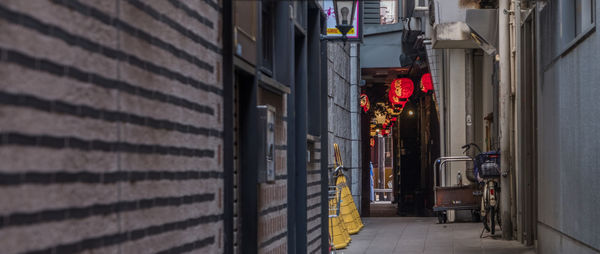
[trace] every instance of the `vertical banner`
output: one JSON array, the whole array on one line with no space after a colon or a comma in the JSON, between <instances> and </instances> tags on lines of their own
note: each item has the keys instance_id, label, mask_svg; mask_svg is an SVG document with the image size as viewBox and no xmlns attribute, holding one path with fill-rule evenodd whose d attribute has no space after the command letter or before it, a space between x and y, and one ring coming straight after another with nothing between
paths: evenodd
<instances>
[{"instance_id":1,"label":"vertical banner","mask_svg":"<svg viewBox=\"0 0 600 254\"><path fill-rule=\"evenodd\" d=\"M327 32L326 36L330 39L341 38L342 36L341 32L336 28L336 16L334 5L332 0L325 0L323 3L323 8L327 17ZM357 2L354 16L353 27L347 34L348 41L362 41L362 8L361 1L357 0Z\"/></svg>"}]
</instances>

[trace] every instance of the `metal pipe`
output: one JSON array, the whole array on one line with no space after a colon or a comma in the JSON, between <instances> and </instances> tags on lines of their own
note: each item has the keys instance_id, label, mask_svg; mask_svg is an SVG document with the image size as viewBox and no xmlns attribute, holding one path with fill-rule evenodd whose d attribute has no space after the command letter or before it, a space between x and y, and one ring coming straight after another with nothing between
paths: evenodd
<instances>
[{"instance_id":1,"label":"metal pipe","mask_svg":"<svg viewBox=\"0 0 600 254\"><path fill-rule=\"evenodd\" d=\"M499 60L500 73L499 92L499 133L500 149L503 156L501 156L501 187L502 191L501 198L500 209L503 226L502 235L503 239L508 240L512 239L512 227L510 211L510 179L509 175L510 161L510 132L509 134L510 124L509 118L510 110L510 94L511 90L510 79L510 58L509 11L510 0L499 0Z\"/></svg>"},{"instance_id":2,"label":"metal pipe","mask_svg":"<svg viewBox=\"0 0 600 254\"><path fill-rule=\"evenodd\" d=\"M521 134L523 130L523 123L520 119L520 117L522 110L521 96L522 98L522 86L521 77L522 73L521 38L521 0L515 0L514 4L515 12L514 18L515 20L515 66L516 98L515 102L516 104L515 119L516 123L515 140L515 161L516 165L515 169L516 183L516 207L518 212L516 213L517 219L516 218L518 232L517 233L517 237L522 243L523 229L523 221L522 212L523 208L522 195L522 173L523 175L522 158L520 152L522 145L523 139Z\"/></svg>"},{"instance_id":3,"label":"metal pipe","mask_svg":"<svg viewBox=\"0 0 600 254\"><path fill-rule=\"evenodd\" d=\"M474 107L474 98L473 94L474 90L473 77L473 49L465 49L465 56L465 109L466 113L465 117L466 121L465 125L466 125L465 131L467 144L475 143L474 127L473 123ZM473 163L467 163L466 165L465 174L468 180L473 183L476 182L476 177L474 176ZM469 150L467 155L474 156L473 150Z\"/></svg>"}]
</instances>

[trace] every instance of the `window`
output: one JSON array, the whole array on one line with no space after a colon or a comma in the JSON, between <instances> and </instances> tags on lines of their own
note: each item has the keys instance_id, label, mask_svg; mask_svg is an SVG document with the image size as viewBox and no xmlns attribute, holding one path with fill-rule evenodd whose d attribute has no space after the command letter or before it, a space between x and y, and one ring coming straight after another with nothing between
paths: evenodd
<instances>
[{"instance_id":1,"label":"window","mask_svg":"<svg viewBox=\"0 0 600 254\"><path fill-rule=\"evenodd\" d=\"M397 7L398 1L396 0L381 0L380 3L380 24L394 24L398 22L398 5Z\"/></svg>"},{"instance_id":2,"label":"window","mask_svg":"<svg viewBox=\"0 0 600 254\"><path fill-rule=\"evenodd\" d=\"M560 20L560 32L562 44L562 53L568 50L579 41L589 32L594 28L595 24L594 11L595 7L594 0L560 0L560 11L561 15Z\"/></svg>"},{"instance_id":3,"label":"window","mask_svg":"<svg viewBox=\"0 0 600 254\"><path fill-rule=\"evenodd\" d=\"M263 1L262 8L262 66L265 72L266 71L268 75L272 76L273 69L274 33L274 18L275 14L274 9L274 1L268 1Z\"/></svg>"},{"instance_id":4,"label":"window","mask_svg":"<svg viewBox=\"0 0 600 254\"><path fill-rule=\"evenodd\" d=\"M594 0L573 0L575 20L575 28L576 36L582 33L590 28L594 25Z\"/></svg>"}]
</instances>

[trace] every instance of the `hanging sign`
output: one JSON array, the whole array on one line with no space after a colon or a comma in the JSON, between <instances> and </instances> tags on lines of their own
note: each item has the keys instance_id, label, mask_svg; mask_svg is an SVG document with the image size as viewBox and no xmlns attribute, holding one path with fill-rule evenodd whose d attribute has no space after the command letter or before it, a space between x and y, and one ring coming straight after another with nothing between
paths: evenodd
<instances>
[{"instance_id":1,"label":"hanging sign","mask_svg":"<svg viewBox=\"0 0 600 254\"><path fill-rule=\"evenodd\" d=\"M333 0L324 0L323 3L323 8L327 17L327 21L326 22L327 26L326 35L329 39L342 38L342 34L336 27L336 16ZM362 32L362 6L361 1L357 1L354 17L353 27L347 34L348 41L361 41L363 33Z\"/></svg>"}]
</instances>

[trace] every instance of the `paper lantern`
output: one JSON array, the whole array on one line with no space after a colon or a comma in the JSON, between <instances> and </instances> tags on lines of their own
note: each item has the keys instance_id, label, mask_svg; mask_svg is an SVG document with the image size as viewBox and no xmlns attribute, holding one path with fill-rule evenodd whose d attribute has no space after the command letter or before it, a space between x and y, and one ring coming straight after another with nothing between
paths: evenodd
<instances>
[{"instance_id":1,"label":"paper lantern","mask_svg":"<svg viewBox=\"0 0 600 254\"><path fill-rule=\"evenodd\" d=\"M398 78L400 79L396 79L391 83L389 92L389 99L391 104L394 105L398 105L402 103L403 99L406 99L410 97L413 93L414 89L414 85L412 81L410 79L406 78Z\"/></svg>"},{"instance_id":2,"label":"paper lantern","mask_svg":"<svg viewBox=\"0 0 600 254\"><path fill-rule=\"evenodd\" d=\"M423 75L421 79L420 86L422 92L426 93L433 90L433 85L430 72Z\"/></svg>"},{"instance_id":3,"label":"paper lantern","mask_svg":"<svg viewBox=\"0 0 600 254\"><path fill-rule=\"evenodd\" d=\"M368 112L368 111L370 108L370 103L367 95L363 93L360 97L360 105L362 108L364 112Z\"/></svg>"},{"instance_id":4,"label":"paper lantern","mask_svg":"<svg viewBox=\"0 0 600 254\"><path fill-rule=\"evenodd\" d=\"M395 96L400 98L402 99L406 99L410 97L413 93L414 89L414 86L413 81L407 78L401 78L399 79L395 79L392 83L390 90L394 92Z\"/></svg>"}]
</instances>

